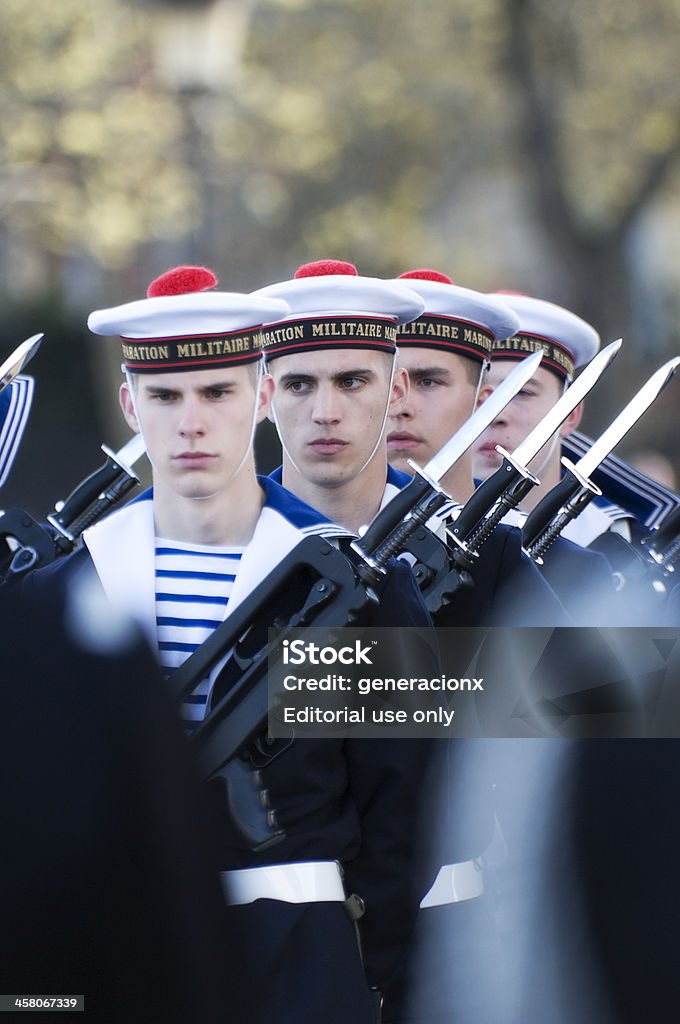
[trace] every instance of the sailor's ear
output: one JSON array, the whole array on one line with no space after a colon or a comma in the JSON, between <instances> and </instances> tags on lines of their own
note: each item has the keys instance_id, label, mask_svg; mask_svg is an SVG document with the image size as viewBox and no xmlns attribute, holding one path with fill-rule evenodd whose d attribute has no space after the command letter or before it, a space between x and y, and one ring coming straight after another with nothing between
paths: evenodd
<instances>
[{"instance_id":1,"label":"sailor's ear","mask_svg":"<svg viewBox=\"0 0 680 1024\"><path fill-rule=\"evenodd\" d=\"M258 423L267 418L272 422L271 405L275 389L275 383L273 377L269 374L264 373L261 379L258 399L257 420Z\"/></svg>"},{"instance_id":2,"label":"sailor's ear","mask_svg":"<svg viewBox=\"0 0 680 1024\"><path fill-rule=\"evenodd\" d=\"M583 403L579 403L576 407L565 420L562 425L559 432L561 437L565 437L577 429L581 421L583 413Z\"/></svg>"},{"instance_id":3,"label":"sailor's ear","mask_svg":"<svg viewBox=\"0 0 680 1024\"><path fill-rule=\"evenodd\" d=\"M410 386L410 382L407 370L402 367L395 368L392 384L389 405L389 414L394 417L401 412L408 398Z\"/></svg>"},{"instance_id":4,"label":"sailor's ear","mask_svg":"<svg viewBox=\"0 0 680 1024\"><path fill-rule=\"evenodd\" d=\"M129 383L125 380L121 385L119 391L119 402L125 419L129 427L136 433L141 432Z\"/></svg>"}]
</instances>

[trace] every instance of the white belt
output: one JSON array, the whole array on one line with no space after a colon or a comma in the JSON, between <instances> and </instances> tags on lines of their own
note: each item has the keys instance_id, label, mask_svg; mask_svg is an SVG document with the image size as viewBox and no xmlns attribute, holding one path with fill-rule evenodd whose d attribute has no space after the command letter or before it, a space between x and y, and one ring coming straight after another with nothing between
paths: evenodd
<instances>
[{"instance_id":1,"label":"white belt","mask_svg":"<svg viewBox=\"0 0 680 1024\"><path fill-rule=\"evenodd\" d=\"M263 898L292 903L323 902L344 902L346 898L339 862L331 861L286 863L246 869L229 870L221 872L222 885L228 903L232 905L248 904Z\"/></svg>"},{"instance_id":2,"label":"white belt","mask_svg":"<svg viewBox=\"0 0 680 1024\"><path fill-rule=\"evenodd\" d=\"M476 898L484 892L483 874L480 862L475 860L447 865L441 867L431 888L421 901L420 907L424 908L449 904Z\"/></svg>"}]
</instances>

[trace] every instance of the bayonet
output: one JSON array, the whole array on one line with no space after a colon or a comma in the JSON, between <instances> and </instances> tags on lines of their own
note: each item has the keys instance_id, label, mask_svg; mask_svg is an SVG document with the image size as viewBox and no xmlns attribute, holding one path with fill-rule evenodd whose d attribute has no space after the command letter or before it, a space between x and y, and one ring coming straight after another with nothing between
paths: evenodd
<instances>
[{"instance_id":1,"label":"bayonet","mask_svg":"<svg viewBox=\"0 0 680 1024\"><path fill-rule=\"evenodd\" d=\"M14 551L8 568L0 571L0 575L19 575L38 567L49 564L59 557L71 552L82 532L112 510L139 481L132 467L145 451L142 435L135 435L116 453L105 445L100 446L107 457L105 463L76 487L64 502L58 502L53 513L46 517L51 530L38 522L24 509L11 508L0 514L0 538L11 542Z\"/></svg>"},{"instance_id":2,"label":"bayonet","mask_svg":"<svg viewBox=\"0 0 680 1024\"><path fill-rule=\"evenodd\" d=\"M561 481L545 497L530 514L522 530L524 550L535 560L539 560L570 521L576 518L601 491L591 478L596 469L651 406L674 375L680 365L680 357L675 357L659 368L633 397L586 453L575 463L564 456L561 460L566 471Z\"/></svg>"},{"instance_id":3,"label":"bayonet","mask_svg":"<svg viewBox=\"0 0 680 1024\"><path fill-rule=\"evenodd\" d=\"M45 334L39 333L22 342L0 366L0 392L2 392L21 371L35 355Z\"/></svg>"},{"instance_id":4,"label":"bayonet","mask_svg":"<svg viewBox=\"0 0 680 1024\"><path fill-rule=\"evenodd\" d=\"M78 485L65 501L57 503L54 513L48 516L48 522L64 537L71 542L121 500L139 481L132 467L145 452L145 445L141 434L136 434L115 453L106 445L100 446L107 459L102 466Z\"/></svg>"},{"instance_id":5,"label":"bayonet","mask_svg":"<svg viewBox=\"0 0 680 1024\"><path fill-rule=\"evenodd\" d=\"M547 414L532 430L511 454L500 446L496 449L503 458L501 467L478 487L447 532L470 551L476 551L487 538L501 519L512 509L516 508L526 495L540 481L528 470L528 465L559 428L567 417L589 393L616 356L622 344L622 339L618 339L607 346L593 358Z\"/></svg>"},{"instance_id":6,"label":"bayonet","mask_svg":"<svg viewBox=\"0 0 680 1024\"><path fill-rule=\"evenodd\" d=\"M387 506L380 512L359 539L352 543L352 548L359 554L367 574L373 574L373 583L384 573L384 567L388 559L401 551L406 540L451 498L442 488L439 483L462 456L531 378L540 364L543 352L536 352L521 361L490 396L422 469L410 459L409 464L414 473L413 480L391 500Z\"/></svg>"},{"instance_id":7,"label":"bayonet","mask_svg":"<svg viewBox=\"0 0 680 1024\"><path fill-rule=\"evenodd\" d=\"M409 464L416 472L424 475L437 482L441 480L518 393L535 373L542 360L543 354L540 350L521 360L494 391L485 402L480 405L434 457L421 469L409 459Z\"/></svg>"}]
</instances>

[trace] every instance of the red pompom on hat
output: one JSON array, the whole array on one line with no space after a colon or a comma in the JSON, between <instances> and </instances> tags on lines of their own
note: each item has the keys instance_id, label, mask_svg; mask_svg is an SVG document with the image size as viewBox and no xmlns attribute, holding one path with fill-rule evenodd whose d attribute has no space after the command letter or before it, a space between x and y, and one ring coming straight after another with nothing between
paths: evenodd
<instances>
[{"instance_id":1,"label":"red pompom on hat","mask_svg":"<svg viewBox=\"0 0 680 1024\"><path fill-rule=\"evenodd\" d=\"M358 276L357 268L351 263L345 261L329 259L308 262L300 266L294 275L294 279L309 278L309 277L333 275L343 275Z\"/></svg>"},{"instance_id":2,"label":"red pompom on hat","mask_svg":"<svg viewBox=\"0 0 680 1024\"><path fill-rule=\"evenodd\" d=\"M215 287L218 283L217 276L209 269L205 267L187 265L171 268L155 279L149 284L146 294L149 298L199 292Z\"/></svg>"},{"instance_id":3,"label":"red pompom on hat","mask_svg":"<svg viewBox=\"0 0 680 1024\"><path fill-rule=\"evenodd\" d=\"M261 357L263 325L278 321L289 312L289 307L284 300L216 290L217 276L206 267L179 266L166 271L149 285L146 298L107 309L93 311L88 318L88 326L93 333L108 336L117 334L121 338L125 368L134 373L152 373L214 368L259 361Z\"/></svg>"},{"instance_id":4,"label":"red pompom on hat","mask_svg":"<svg viewBox=\"0 0 680 1024\"><path fill-rule=\"evenodd\" d=\"M396 350L396 326L416 318L423 310L423 300L404 282L389 281L360 275L353 264L346 261L327 259L301 265L292 279L267 286L254 293L259 296L284 299L291 309L284 321L263 333L263 349L267 360L300 352L339 349L371 349L393 354Z\"/></svg>"},{"instance_id":5,"label":"red pompom on hat","mask_svg":"<svg viewBox=\"0 0 680 1024\"><path fill-rule=\"evenodd\" d=\"M432 269L417 269L400 274L398 279L409 279L428 280L450 285L453 285L453 280L447 275Z\"/></svg>"}]
</instances>

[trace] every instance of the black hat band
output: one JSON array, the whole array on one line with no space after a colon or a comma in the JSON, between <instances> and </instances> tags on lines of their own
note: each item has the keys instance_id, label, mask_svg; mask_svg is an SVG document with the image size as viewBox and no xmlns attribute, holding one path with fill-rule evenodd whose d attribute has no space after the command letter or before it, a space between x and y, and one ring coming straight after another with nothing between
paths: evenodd
<instances>
[{"instance_id":1,"label":"black hat band","mask_svg":"<svg viewBox=\"0 0 680 1024\"><path fill-rule=\"evenodd\" d=\"M267 359L303 351L348 348L371 349L395 353L397 333L394 321L390 319L350 316L319 317L291 320L269 326L262 331L262 348Z\"/></svg>"},{"instance_id":2,"label":"black hat band","mask_svg":"<svg viewBox=\"0 0 680 1024\"><path fill-rule=\"evenodd\" d=\"M562 379L574 377L575 367L573 356L566 349L551 339L533 335L519 333L510 338L494 343L492 357L509 358L522 358L536 351L543 351L544 355L541 366L552 371Z\"/></svg>"},{"instance_id":3,"label":"black hat band","mask_svg":"<svg viewBox=\"0 0 680 1024\"><path fill-rule=\"evenodd\" d=\"M398 346L419 346L448 350L483 361L490 360L494 343L494 337L492 333L471 322L451 317L427 314L398 328Z\"/></svg>"},{"instance_id":4,"label":"black hat band","mask_svg":"<svg viewBox=\"0 0 680 1024\"><path fill-rule=\"evenodd\" d=\"M253 362L261 357L262 331L258 328L221 334L147 339L121 338L125 365L128 370L139 373L168 372L205 368L209 368Z\"/></svg>"}]
</instances>

